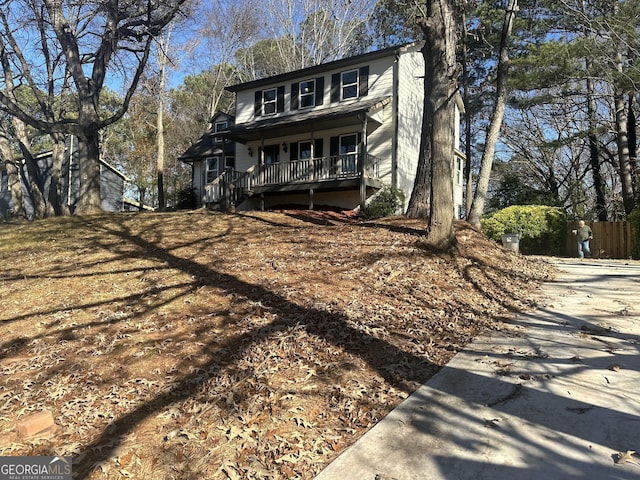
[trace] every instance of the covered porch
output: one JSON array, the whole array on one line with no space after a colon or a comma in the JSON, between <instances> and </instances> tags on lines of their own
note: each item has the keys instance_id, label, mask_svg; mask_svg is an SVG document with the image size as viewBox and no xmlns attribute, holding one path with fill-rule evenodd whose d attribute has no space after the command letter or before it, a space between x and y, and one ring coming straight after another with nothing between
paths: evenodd
<instances>
[{"instance_id":1,"label":"covered porch","mask_svg":"<svg viewBox=\"0 0 640 480\"><path fill-rule=\"evenodd\" d=\"M358 189L365 199L372 192L382 188L382 183L379 178L379 169L380 159L368 154L340 155L259 165L254 165L244 172L228 169L205 187L206 204L217 205L223 209L235 207L244 200L252 196L258 196L260 203L260 208L264 210L264 199L266 195L280 195L296 193L308 195L309 208L314 209L314 194L318 192L351 190Z\"/></svg>"},{"instance_id":2,"label":"covered porch","mask_svg":"<svg viewBox=\"0 0 640 480\"><path fill-rule=\"evenodd\" d=\"M362 206L370 194L382 187L380 176L380 159L368 153L368 138L383 122L383 109L390 101L388 97L366 99L338 106L298 112L294 114L273 117L236 124L227 130L216 133L226 139L244 145L244 161L240 153L237 157L242 165L256 156L256 162L247 169L227 169L205 187L207 204L216 204L221 208L232 208L249 197L259 198L259 208L264 208L264 197L291 194L308 194L309 207L313 209L315 193L333 191L338 195L346 190L357 191Z\"/></svg>"}]
</instances>

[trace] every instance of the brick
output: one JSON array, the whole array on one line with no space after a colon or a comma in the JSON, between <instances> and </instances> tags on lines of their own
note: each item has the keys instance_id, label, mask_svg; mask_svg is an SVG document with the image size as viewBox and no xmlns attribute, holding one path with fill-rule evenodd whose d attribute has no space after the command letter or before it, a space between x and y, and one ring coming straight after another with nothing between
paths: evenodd
<instances>
[{"instance_id":1,"label":"brick","mask_svg":"<svg viewBox=\"0 0 640 480\"><path fill-rule=\"evenodd\" d=\"M17 422L17 428L18 434L22 437L30 437L46 430L54 427L54 419L51 411L42 411L27 416Z\"/></svg>"}]
</instances>

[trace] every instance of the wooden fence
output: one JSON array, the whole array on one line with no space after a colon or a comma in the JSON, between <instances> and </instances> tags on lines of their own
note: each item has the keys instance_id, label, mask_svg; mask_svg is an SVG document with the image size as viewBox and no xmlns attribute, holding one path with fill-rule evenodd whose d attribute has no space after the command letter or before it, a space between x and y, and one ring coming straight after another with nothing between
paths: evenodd
<instances>
[{"instance_id":1,"label":"wooden fence","mask_svg":"<svg viewBox=\"0 0 640 480\"><path fill-rule=\"evenodd\" d=\"M631 258L633 249L633 242L640 241L640 239L633 239L631 226L629 222L623 221L618 222L587 222L593 232L593 238L590 242L590 249L594 258L626 259ZM577 228L577 222L569 224L567 228L567 254L572 257L577 257L578 253L576 236L571 232Z\"/></svg>"}]
</instances>

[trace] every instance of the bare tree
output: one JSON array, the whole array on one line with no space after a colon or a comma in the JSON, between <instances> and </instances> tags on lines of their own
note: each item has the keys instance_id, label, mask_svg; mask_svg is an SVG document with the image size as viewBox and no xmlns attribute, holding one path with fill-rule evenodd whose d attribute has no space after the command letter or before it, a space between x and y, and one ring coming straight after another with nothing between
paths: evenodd
<instances>
[{"instance_id":1,"label":"bare tree","mask_svg":"<svg viewBox=\"0 0 640 480\"><path fill-rule=\"evenodd\" d=\"M479 226L484 209L492 166L498 139L505 112L508 91L507 86L507 77L510 59L508 51L511 33L518 6L517 0L509 0L507 7L501 35L497 71L495 104L486 138L485 146L482 156L480 174L479 172L476 188L468 217L470 223Z\"/></svg>"},{"instance_id":2,"label":"bare tree","mask_svg":"<svg viewBox=\"0 0 640 480\"><path fill-rule=\"evenodd\" d=\"M238 51L249 46L259 38L263 29L260 12L264 9L264 2L257 0L242 0L231 2L220 0L212 0L204 5L201 12L196 16L203 20L198 29L198 38L201 44L199 48L193 49L196 55L195 59L199 68L209 68L213 73L214 83L209 104L209 119L218 111L221 100L225 92L224 87L232 83L236 78L237 72L229 67L234 61L235 56ZM203 130L208 126L202 125Z\"/></svg>"},{"instance_id":3,"label":"bare tree","mask_svg":"<svg viewBox=\"0 0 640 480\"><path fill-rule=\"evenodd\" d=\"M156 114L156 134L157 156L156 166L158 197L158 208L163 211L166 207L164 182L165 170L165 131L164 116L166 92L165 92L167 69L169 62L169 58L167 54L171 41L171 35L172 29L168 28L157 44L157 61L159 69L159 79Z\"/></svg>"},{"instance_id":4,"label":"bare tree","mask_svg":"<svg viewBox=\"0 0 640 480\"><path fill-rule=\"evenodd\" d=\"M145 2L131 2L87 0L83 1L47 0L40 2L24 0L3 0L0 5L0 36L11 49L8 53L20 78L28 87L41 109L40 114L31 114L19 100L0 92L0 105L10 114L42 132L77 135L80 170L80 192L76 213L90 214L101 211L99 150L99 131L120 119L124 114L148 61L153 41L176 15L187 0L152 0ZM108 112L101 107L101 94L107 84L119 85L124 93L122 105ZM67 77L71 79L67 111L54 113L54 103L61 101ZM32 44L37 37L39 44Z\"/></svg>"},{"instance_id":5,"label":"bare tree","mask_svg":"<svg viewBox=\"0 0 640 480\"><path fill-rule=\"evenodd\" d=\"M366 20L373 10L374 2L370 0L354 0L337 2L333 0L267 0L264 4L268 13L266 23L269 38L275 39L278 57L283 63L286 72L338 59L359 52L366 47L361 38Z\"/></svg>"}]
</instances>

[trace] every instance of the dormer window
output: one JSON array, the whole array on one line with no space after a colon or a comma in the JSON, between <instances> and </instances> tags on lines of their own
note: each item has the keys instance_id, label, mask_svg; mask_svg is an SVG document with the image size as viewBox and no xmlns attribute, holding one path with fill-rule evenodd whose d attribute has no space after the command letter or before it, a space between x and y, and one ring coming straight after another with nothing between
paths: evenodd
<instances>
[{"instance_id":1,"label":"dormer window","mask_svg":"<svg viewBox=\"0 0 640 480\"><path fill-rule=\"evenodd\" d=\"M227 129L228 123L227 121L218 121L220 122L215 122L214 129L216 133ZM214 137L214 142L219 143L223 142L223 138L221 137L216 137L218 136Z\"/></svg>"}]
</instances>

